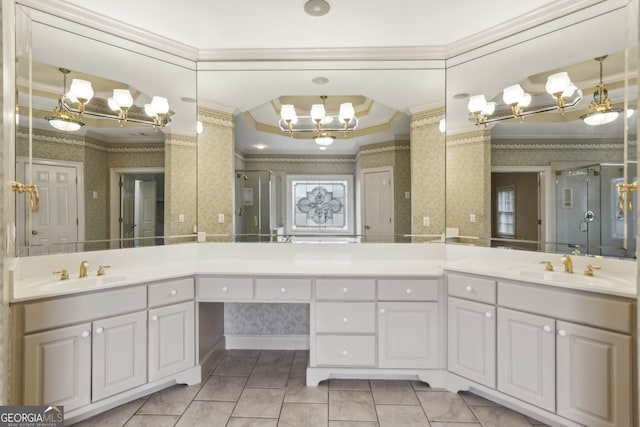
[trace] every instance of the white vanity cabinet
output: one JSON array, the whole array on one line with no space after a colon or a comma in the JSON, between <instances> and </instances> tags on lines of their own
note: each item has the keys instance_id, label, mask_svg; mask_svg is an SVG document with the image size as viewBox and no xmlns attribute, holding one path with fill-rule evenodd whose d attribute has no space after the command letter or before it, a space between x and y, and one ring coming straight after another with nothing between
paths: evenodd
<instances>
[{"instance_id":1,"label":"white vanity cabinet","mask_svg":"<svg viewBox=\"0 0 640 427\"><path fill-rule=\"evenodd\" d=\"M400 368L433 369L437 368L439 363L438 353L438 312L439 279L379 279L378 284L378 368Z\"/></svg>"}]
</instances>

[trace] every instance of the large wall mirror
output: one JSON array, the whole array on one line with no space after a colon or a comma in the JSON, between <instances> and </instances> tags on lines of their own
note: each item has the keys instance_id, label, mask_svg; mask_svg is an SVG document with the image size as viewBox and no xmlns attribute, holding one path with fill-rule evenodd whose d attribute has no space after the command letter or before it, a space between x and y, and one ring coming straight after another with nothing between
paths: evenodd
<instances>
[{"instance_id":1,"label":"large wall mirror","mask_svg":"<svg viewBox=\"0 0 640 427\"><path fill-rule=\"evenodd\" d=\"M633 186L637 179L637 88L636 74L637 11L630 4L590 17L579 16L567 22L552 22L471 53L449 60L447 66L447 226L457 238L450 241L497 247L619 257L636 257L637 198ZM557 98L547 93L549 76L562 77L565 71L574 87L559 94L566 105L563 113L556 108ZM608 123L587 124L588 119L599 120L603 117L590 115L590 111L609 110L614 120ZM599 89L607 92L610 105L599 95L593 96Z\"/></svg>"},{"instance_id":2,"label":"large wall mirror","mask_svg":"<svg viewBox=\"0 0 640 427\"><path fill-rule=\"evenodd\" d=\"M39 190L39 210L32 211L23 193L16 196L17 252L21 256L165 244L192 239L197 225L196 180L196 86L195 63L40 11L17 6L17 74L16 181L27 184L36 184ZM80 116L83 93L94 92Z\"/></svg>"},{"instance_id":3,"label":"large wall mirror","mask_svg":"<svg viewBox=\"0 0 640 427\"><path fill-rule=\"evenodd\" d=\"M234 178L224 182L226 192L232 193L228 215L233 215L233 228L226 229L233 241L275 241L412 242L419 238L435 240L444 232L444 135L439 129L440 120L444 117L445 61L345 61L316 63L301 62L261 63L199 63L198 88L199 106L211 116L216 111L226 112L233 123L233 159L224 151L220 159ZM356 129L343 130L344 124L340 117L342 104L350 104L358 121ZM323 106L327 117L315 125L309 118L314 104ZM209 156L200 156L199 171L218 170L221 163L211 163ZM202 112L206 124L200 141L209 143L208 132L216 133L215 124ZM295 111L291 133L281 113L288 108ZM199 218L201 230L211 218L211 211L204 211ZM315 141L319 133L328 133L329 140ZM215 221L205 229L208 233L216 227ZM310 132L303 132L306 121L310 123ZM423 227L423 217L429 217L427 227ZM221 185L221 180L217 180L209 186Z\"/></svg>"}]
</instances>

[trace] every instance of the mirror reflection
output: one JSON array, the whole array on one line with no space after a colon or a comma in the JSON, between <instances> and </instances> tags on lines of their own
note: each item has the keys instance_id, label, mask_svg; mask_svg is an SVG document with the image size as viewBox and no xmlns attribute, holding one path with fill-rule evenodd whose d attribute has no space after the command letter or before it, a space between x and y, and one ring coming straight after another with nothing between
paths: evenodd
<instances>
[{"instance_id":1,"label":"mirror reflection","mask_svg":"<svg viewBox=\"0 0 640 427\"><path fill-rule=\"evenodd\" d=\"M636 194L632 187L637 180L636 133L636 38L627 39L627 34L636 34L632 11L622 8L487 54L456 60L447 70L447 226L460 242L507 248L620 257L636 257ZM600 28L611 29L603 33Z\"/></svg>"},{"instance_id":2,"label":"mirror reflection","mask_svg":"<svg viewBox=\"0 0 640 427\"><path fill-rule=\"evenodd\" d=\"M192 173L196 160L196 100L194 63L33 10L19 7L17 54L18 119L16 141L16 181L37 184L40 194L40 209L34 212L27 208L28 198L17 196L17 253L21 256L164 244L193 239L196 226L196 178Z\"/></svg>"}]
</instances>

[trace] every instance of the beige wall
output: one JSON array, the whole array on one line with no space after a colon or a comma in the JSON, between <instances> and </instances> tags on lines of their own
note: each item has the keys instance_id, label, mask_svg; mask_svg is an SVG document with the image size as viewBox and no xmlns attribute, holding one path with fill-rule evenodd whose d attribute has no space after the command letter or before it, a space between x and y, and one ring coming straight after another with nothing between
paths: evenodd
<instances>
[{"instance_id":1,"label":"beige wall","mask_svg":"<svg viewBox=\"0 0 640 427\"><path fill-rule=\"evenodd\" d=\"M182 137L170 134L166 136L165 145L165 216L165 235L168 239L167 243L172 243L188 241L193 241L193 228L197 223L198 219L197 204L197 167L197 146L195 138ZM179 215L184 215L184 223L179 223ZM187 236L191 237L180 238L174 237L169 239L169 236Z\"/></svg>"},{"instance_id":2,"label":"beige wall","mask_svg":"<svg viewBox=\"0 0 640 427\"><path fill-rule=\"evenodd\" d=\"M444 118L445 108L439 108L415 114L411 117L411 132L410 136L411 146L410 152L412 200L412 235L439 235L443 233L445 228L445 138L438 128L440 120ZM414 241L434 240L434 237L415 237ZM423 217L429 217L430 223L427 227L423 226Z\"/></svg>"},{"instance_id":3,"label":"beige wall","mask_svg":"<svg viewBox=\"0 0 640 427\"><path fill-rule=\"evenodd\" d=\"M235 151L233 118L230 114L200 107L198 111L198 118L203 124L203 133L198 136L197 171L198 194L197 203L199 231L204 231L209 235L217 235L220 237L210 237L209 240L218 241L230 241L233 233L233 202L234 184L233 175L235 168ZM218 214L224 214L225 221L222 225L218 221Z\"/></svg>"},{"instance_id":4,"label":"beige wall","mask_svg":"<svg viewBox=\"0 0 640 427\"><path fill-rule=\"evenodd\" d=\"M619 163L623 162L623 141L610 140L606 141L590 141L569 139L557 140L520 140L516 141L503 139L498 140L493 139L491 149L491 161L493 166L548 166L553 163L564 162L584 162L599 163L608 162Z\"/></svg>"}]
</instances>

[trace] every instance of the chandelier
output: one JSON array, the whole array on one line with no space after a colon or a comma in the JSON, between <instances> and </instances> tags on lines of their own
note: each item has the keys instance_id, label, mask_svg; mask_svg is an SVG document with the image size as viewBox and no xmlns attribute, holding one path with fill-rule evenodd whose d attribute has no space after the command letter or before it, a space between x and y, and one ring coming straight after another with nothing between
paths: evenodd
<instances>
[{"instance_id":1,"label":"chandelier","mask_svg":"<svg viewBox=\"0 0 640 427\"><path fill-rule=\"evenodd\" d=\"M616 120L622 109L617 108L613 108L610 98L608 96L608 92L603 83L603 62L607 55L595 58L595 60L599 62L600 66L599 82L593 95L593 99L589 105L587 114L580 117L587 125L598 126L606 124Z\"/></svg>"},{"instance_id":2,"label":"chandelier","mask_svg":"<svg viewBox=\"0 0 640 427\"><path fill-rule=\"evenodd\" d=\"M82 121L84 116L90 116L107 119L117 120L122 128L127 121L152 126L156 129L168 125L170 121L170 108L167 98L154 96L151 102L143 107L133 105L133 97L128 89L113 89L113 96L107 99L96 97L90 81L79 79L73 79L68 93L66 89L66 79L71 70L64 68L58 68L63 75L63 92L52 115L44 117L52 127L64 131L76 131L86 124Z\"/></svg>"},{"instance_id":3,"label":"chandelier","mask_svg":"<svg viewBox=\"0 0 640 427\"><path fill-rule=\"evenodd\" d=\"M351 132L357 128L358 122L352 103L341 103L338 115L327 115L325 103L328 96L321 95L322 104L312 104L309 116L297 116L294 105L290 104L282 105L280 113L279 127L284 132L288 132L292 137L294 133L316 133L313 137L315 143L321 146L327 146L332 144L336 137L330 133L342 131L346 137L348 132Z\"/></svg>"}]
</instances>

